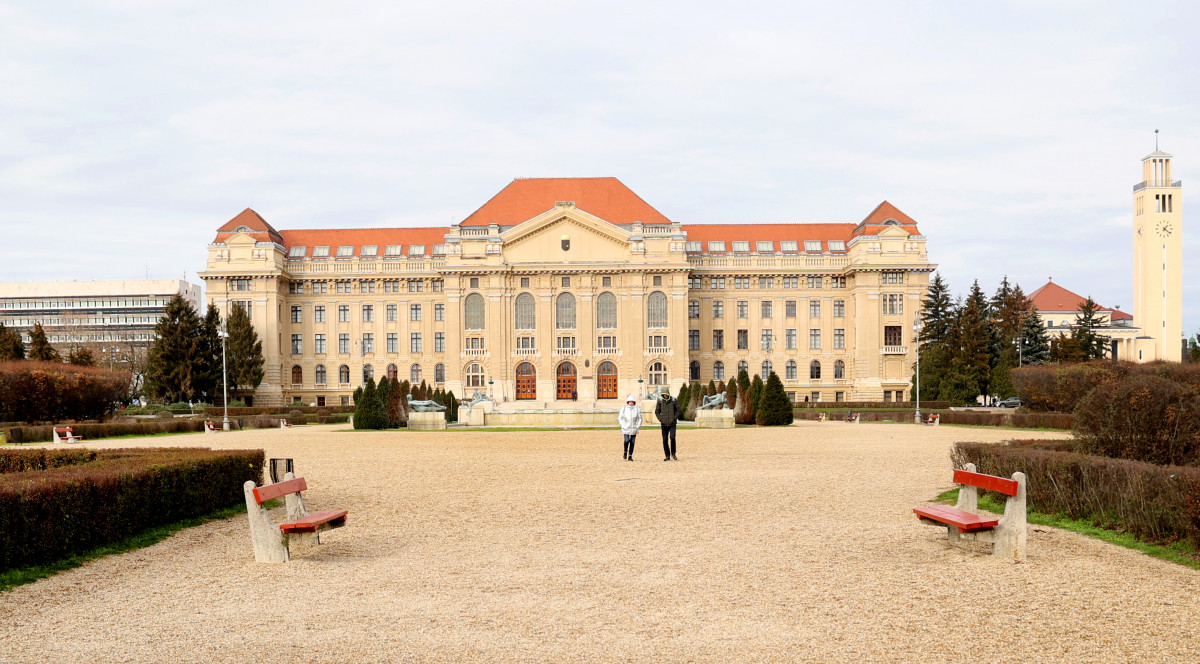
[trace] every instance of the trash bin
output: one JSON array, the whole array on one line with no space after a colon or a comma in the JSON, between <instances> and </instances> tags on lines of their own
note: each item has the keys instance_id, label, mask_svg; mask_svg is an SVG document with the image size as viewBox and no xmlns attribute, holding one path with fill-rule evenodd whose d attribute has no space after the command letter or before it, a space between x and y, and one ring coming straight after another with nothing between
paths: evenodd
<instances>
[{"instance_id":1,"label":"trash bin","mask_svg":"<svg viewBox=\"0 0 1200 664\"><path fill-rule=\"evenodd\" d=\"M272 483L277 483L283 480L286 473L294 473L293 458L270 458L268 467Z\"/></svg>"}]
</instances>

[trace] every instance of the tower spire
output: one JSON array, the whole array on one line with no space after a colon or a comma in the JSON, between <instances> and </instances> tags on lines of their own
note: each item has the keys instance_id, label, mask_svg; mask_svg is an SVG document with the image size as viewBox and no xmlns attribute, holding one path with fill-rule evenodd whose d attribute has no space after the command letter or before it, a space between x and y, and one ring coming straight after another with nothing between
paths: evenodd
<instances>
[{"instance_id":1,"label":"tower spire","mask_svg":"<svg viewBox=\"0 0 1200 664\"><path fill-rule=\"evenodd\" d=\"M1160 130L1156 129L1154 130L1155 136L1155 151L1157 152L1159 149L1159 144L1158 137L1159 131Z\"/></svg>"}]
</instances>

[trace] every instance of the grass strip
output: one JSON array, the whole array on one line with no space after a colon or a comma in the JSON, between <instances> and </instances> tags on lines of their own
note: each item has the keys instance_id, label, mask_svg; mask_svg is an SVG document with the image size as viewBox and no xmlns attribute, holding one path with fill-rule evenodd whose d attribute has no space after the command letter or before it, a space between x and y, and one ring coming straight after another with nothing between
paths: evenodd
<instances>
[{"instance_id":1,"label":"grass strip","mask_svg":"<svg viewBox=\"0 0 1200 664\"><path fill-rule=\"evenodd\" d=\"M247 512L245 503L220 509L205 516L186 519L173 523L147 529L123 541L107 545L48 564L12 569L0 572L0 592L4 592L16 587L34 582L40 579L49 577L61 572L79 567L91 561L110 555L124 553L153 545L184 529L202 525L210 521L228 518Z\"/></svg>"},{"instance_id":2,"label":"grass strip","mask_svg":"<svg viewBox=\"0 0 1200 664\"><path fill-rule=\"evenodd\" d=\"M1044 513L1027 510L1027 521L1031 524L1047 526L1073 532L1119 546L1138 551L1146 555L1200 570L1200 550L1185 541L1181 541L1165 544L1150 542L1140 539L1130 533L1100 526L1090 521L1070 518L1062 515ZM995 514L1004 514L1004 503L990 495L982 494L979 498L979 507ZM957 502L959 489L955 488L939 494L935 502L952 505Z\"/></svg>"}]
</instances>

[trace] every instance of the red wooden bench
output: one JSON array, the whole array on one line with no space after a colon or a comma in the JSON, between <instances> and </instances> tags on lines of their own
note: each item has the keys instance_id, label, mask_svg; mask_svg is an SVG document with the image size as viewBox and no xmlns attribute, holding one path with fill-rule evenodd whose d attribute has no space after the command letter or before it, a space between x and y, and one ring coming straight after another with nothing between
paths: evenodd
<instances>
[{"instance_id":1,"label":"red wooden bench","mask_svg":"<svg viewBox=\"0 0 1200 664\"><path fill-rule=\"evenodd\" d=\"M935 413L929 415L922 419L922 423L927 425L938 426L940 423L940 414Z\"/></svg>"},{"instance_id":2,"label":"red wooden bench","mask_svg":"<svg viewBox=\"0 0 1200 664\"><path fill-rule=\"evenodd\" d=\"M858 413L851 413L847 415L845 421L848 423L860 423L860 417Z\"/></svg>"},{"instance_id":3,"label":"red wooden bench","mask_svg":"<svg viewBox=\"0 0 1200 664\"><path fill-rule=\"evenodd\" d=\"M1011 479L977 473L974 464L966 464L965 470L954 470L953 481L961 485L956 506L930 505L913 509L922 522L945 526L950 541L969 540L993 543L993 555L1022 560L1026 559L1027 529L1026 498L1026 478L1022 472L1014 473ZM978 489L992 490L1007 496L1004 514L1001 518L978 514Z\"/></svg>"},{"instance_id":4,"label":"red wooden bench","mask_svg":"<svg viewBox=\"0 0 1200 664\"><path fill-rule=\"evenodd\" d=\"M293 538L303 541L312 541L320 545L319 532L345 526L348 510L327 510L310 513L305 509L301 492L307 490L305 478L295 478L292 473L286 473L282 482L257 487L253 481L247 481L244 486L251 535L255 557L258 562L287 562L290 557L289 544ZM282 496L285 500L288 522L276 526L272 523L268 512L263 503Z\"/></svg>"},{"instance_id":5,"label":"red wooden bench","mask_svg":"<svg viewBox=\"0 0 1200 664\"><path fill-rule=\"evenodd\" d=\"M73 431L71 427L55 427L53 430L53 443L71 443L83 441L83 437L74 435Z\"/></svg>"},{"instance_id":6,"label":"red wooden bench","mask_svg":"<svg viewBox=\"0 0 1200 664\"><path fill-rule=\"evenodd\" d=\"M204 433L215 433L220 432L221 428L217 426L214 422L210 420L206 420L204 423Z\"/></svg>"}]
</instances>

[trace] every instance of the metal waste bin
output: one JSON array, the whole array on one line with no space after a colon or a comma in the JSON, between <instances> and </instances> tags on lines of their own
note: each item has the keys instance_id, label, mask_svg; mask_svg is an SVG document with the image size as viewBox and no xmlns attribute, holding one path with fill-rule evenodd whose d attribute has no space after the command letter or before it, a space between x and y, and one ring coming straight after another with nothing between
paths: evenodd
<instances>
[{"instance_id":1,"label":"metal waste bin","mask_svg":"<svg viewBox=\"0 0 1200 664\"><path fill-rule=\"evenodd\" d=\"M268 466L269 470L269 474L273 483L277 483L283 480L286 473L294 473L293 458L270 458Z\"/></svg>"}]
</instances>

